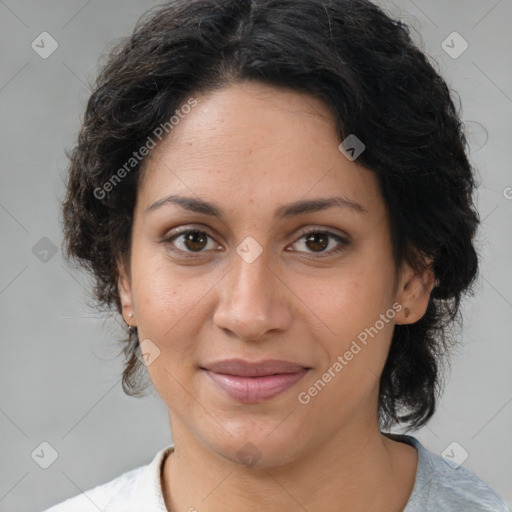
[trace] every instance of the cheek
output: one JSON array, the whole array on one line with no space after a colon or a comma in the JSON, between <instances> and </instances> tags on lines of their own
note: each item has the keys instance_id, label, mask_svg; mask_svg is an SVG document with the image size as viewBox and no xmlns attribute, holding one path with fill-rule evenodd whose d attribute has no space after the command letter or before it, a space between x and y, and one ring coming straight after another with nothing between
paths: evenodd
<instances>
[{"instance_id":1,"label":"cheek","mask_svg":"<svg viewBox=\"0 0 512 512\"><path fill-rule=\"evenodd\" d=\"M197 307L205 295L212 286L208 282L211 277L206 273L198 271L197 267L189 266L180 267L169 262L162 247L140 247L133 253L132 266L135 309L140 327L148 336L152 336L159 340L180 337L176 334L197 324L192 319L201 311Z\"/></svg>"},{"instance_id":2,"label":"cheek","mask_svg":"<svg viewBox=\"0 0 512 512\"><path fill-rule=\"evenodd\" d=\"M332 339L343 347L346 341L353 339L361 332L373 325L391 306L393 301L392 278L391 273L367 264L361 258L356 263L333 271L328 279L324 277L315 282L311 279L303 281L300 287L302 298L308 308L321 323Z\"/></svg>"},{"instance_id":3,"label":"cheek","mask_svg":"<svg viewBox=\"0 0 512 512\"><path fill-rule=\"evenodd\" d=\"M173 266L160 255L145 255L141 252L133 254L132 269L135 310L140 341L152 348L159 355L147 368L153 382L158 391L169 388L169 394L174 393L181 382L192 373L192 368L196 363L194 357L196 349L193 341L199 339L202 326L207 320L201 307L201 301L207 299L206 295L214 284L209 284L207 275L194 276L192 267L180 270Z\"/></svg>"},{"instance_id":4,"label":"cheek","mask_svg":"<svg viewBox=\"0 0 512 512\"><path fill-rule=\"evenodd\" d=\"M334 400L355 403L373 389L386 361L393 332L395 311L392 307L393 301L393 269L389 262L382 262L379 268L370 252L367 258L360 257L349 266L334 273L328 281L324 281L323 287L311 287L304 298L309 310L316 314L311 316L321 319L315 338L321 343L325 356L314 379L321 379L330 390L325 393L320 382L317 388L322 389L323 399L319 401L318 405L329 396ZM306 282L301 288L306 290Z\"/></svg>"},{"instance_id":5,"label":"cheek","mask_svg":"<svg viewBox=\"0 0 512 512\"><path fill-rule=\"evenodd\" d=\"M360 309L354 306L354 309L346 310L332 320L336 327L337 337L321 338L326 356L308 381L299 390L302 394L297 397L299 401L312 418L321 417L326 421L335 425L345 424L363 406L370 414L375 406L374 399L377 395L379 381L388 353L393 331L392 317L386 321L380 320L379 315L362 314ZM323 423L313 420L320 430ZM390 309L382 311L391 311L390 317L395 311Z\"/></svg>"}]
</instances>

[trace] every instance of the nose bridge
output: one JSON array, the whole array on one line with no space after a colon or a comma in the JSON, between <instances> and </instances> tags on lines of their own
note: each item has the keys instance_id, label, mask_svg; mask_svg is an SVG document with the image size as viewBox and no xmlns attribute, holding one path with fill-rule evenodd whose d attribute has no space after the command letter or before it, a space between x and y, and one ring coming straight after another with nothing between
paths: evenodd
<instances>
[{"instance_id":1,"label":"nose bridge","mask_svg":"<svg viewBox=\"0 0 512 512\"><path fill-rule=\"evenodd\" d=\"M240 256L241 252L247 249L247 243L243 242L238 249L239 253L237 258L235 258L231 279L231 284L234 288L234 292L240 295L239 299L257 299L268 293L268 289L272 282L272 274L268 267L269 261L267 254L262 251L254 260L246 259L244 255ZM247 254L249 255L253 249L249 247Z\"/></svg>"},{"instance_id":2,"label":"nose bridge","mask_svg":"<svg viewBox=\"0 0 512 512\"><path fill-rule=\"evenodd\" d=\"M244 254L243 241L237 250L241 253L235 256L232 267L221 286L217 308L214 319L218 327L230 330L245 339L259 339L267 330L284 328L288 318L284 295L273 272L268 268L269 260L268 254L263 251L254 259L245 257L254 247Z\"/></svg>"}]
</instances>

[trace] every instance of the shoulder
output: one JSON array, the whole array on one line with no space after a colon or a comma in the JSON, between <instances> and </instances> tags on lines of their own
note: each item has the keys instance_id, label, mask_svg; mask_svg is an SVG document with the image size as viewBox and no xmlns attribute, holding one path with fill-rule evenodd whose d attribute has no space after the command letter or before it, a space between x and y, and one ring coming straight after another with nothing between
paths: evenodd
<instances>
[{"instance_id":1,"label":"shoulder","mask_svg":"<svg viewBox=\"0 0 512 512\"><path fill-rule=\"evenodd\" d=\"M501 496L469 470L425 448L418 439L407 435L399 436L403 441L414 446L418 452L418 467L413 491L404 512L420 512L434 510L438 512L458 511L463 512L511 512L511 508Z\"/></svg>"},{"instance_id":2,"label":"shoulder","mask_svg":"<svg viewBox=\"0 0 512 512\"><path fill-rule=\"evenodd\" d=\"M125 473L117 477L110 481L94 487L51 507L43 512L65 512L69 511L84 512L96 512L99 510L107 510L108 506L115 502L119 503L128 500L129 504L129 496L135 484L144 470L145 465Z\"/></svg>"},{"instance_id":3,"label":"shoulder","mask_svg":"<svg viewBox=\"0 0 512 512\"><path fill-rule=\"evenodd\" d=\"M160 470L162 462L173 446L169 446L159 451L150 463L128 471L113 479L83 492L47 509L42 512L96 512L100 510L104 512L116 512L135 511L140 512L140 503L151 504L152 508L146 510L156 511L161 510L161 499Z\"/></svg>"}]
</instances>

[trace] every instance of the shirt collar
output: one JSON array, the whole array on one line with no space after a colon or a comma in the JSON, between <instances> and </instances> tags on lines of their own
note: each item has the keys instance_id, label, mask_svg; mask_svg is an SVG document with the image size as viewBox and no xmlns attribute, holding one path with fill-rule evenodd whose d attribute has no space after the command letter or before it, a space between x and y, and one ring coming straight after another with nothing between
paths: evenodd
<instances>
[{"instance_id":1,"label":"shirt collar","mask_svg":"<svg viewBox=\"0 0 512 512\"><path fill-rule=\"evenodd\" d=\"M131 498L130 508L141 510L149 510L157 512L168 512L164 500L162 488L162 478L163 464L166 458L174 449L174 445L171 444L157 452L150 464L144 467L142 474L135 484Z\"/></svg>"}]
</instances>

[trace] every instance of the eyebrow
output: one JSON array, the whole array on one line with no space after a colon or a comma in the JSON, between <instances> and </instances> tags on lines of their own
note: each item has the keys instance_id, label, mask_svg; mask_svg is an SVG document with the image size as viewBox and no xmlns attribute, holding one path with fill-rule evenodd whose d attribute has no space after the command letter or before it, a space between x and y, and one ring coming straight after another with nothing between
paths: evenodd
<instances>
[{"instance_id":1,"label":"eyebrow","mask_svg":"<svg viewBox=\"0 0 512 512\"><path fill-rule=\"evenodd\" d=\"M295 217L307 213L312 213L328 209L334 207L342 207L349 208L360 213L368 213L368 210L358 203L352 200L342 196L334 196L336 197L321 198L305 200L301 200L284 205L278 208L275 213L275 218L282 219ZM153 203L143 212L147 214L167 204L175 204L187 210L198 213L216 217L223 220L226 216L226 212L220 207L210 202L198 198L175 195L169 195Z\"/></svg>"}]
</instances>

